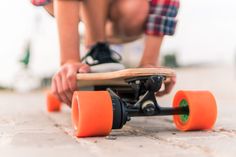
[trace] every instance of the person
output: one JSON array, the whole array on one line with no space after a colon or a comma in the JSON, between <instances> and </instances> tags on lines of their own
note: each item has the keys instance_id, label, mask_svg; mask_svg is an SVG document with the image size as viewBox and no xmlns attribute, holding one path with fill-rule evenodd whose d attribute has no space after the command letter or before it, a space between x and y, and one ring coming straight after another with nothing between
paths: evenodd
<instances>
[{"instance_id":1,"label":"person","mask_svg":"<svg viewBox=\"0 0 236 157\"><path fill-rule=\"evenodd\" d=\"M60 47L60 62L61 66L59 70L54 76L52 80L52 91L59 99L61 101L69 105L71 104L72 95L74 90L76 90L76 74L97 71L102 71L110 67L114 67L109 70L118 70L125 67L120 63L121 57L109 47L108 43L123 43L132 41L138 39L143 34L145 34L144 51L138 67L159 67L158 61L161 47L165 35L174 35L176 24L176 17L179 7L179 0L31 0L33 4L40 6L44 6L48 13L53 16L56 20L58 30ZM85 45L89 52L81 59L79 44L80 39L78 30L80 19L84 22L86 28L85 37ZM165 82L165 89L157 93L157 96L165 95L171 91L177 79L174 78Z\"/></svg>"}]
</instances>

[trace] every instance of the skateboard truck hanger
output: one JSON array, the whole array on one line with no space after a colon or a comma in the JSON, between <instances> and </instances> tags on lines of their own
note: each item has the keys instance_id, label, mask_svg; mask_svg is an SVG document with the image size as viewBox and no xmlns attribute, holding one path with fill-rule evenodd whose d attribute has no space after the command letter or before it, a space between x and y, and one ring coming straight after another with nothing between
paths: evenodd
<instances>
[{"instance_id":1,"label":"skateboard truck hanger","mask_svg":"<svg viewBox=\"0 0 236 157\"><path fill-rule=\"evenodd\" d=\"M186 114L190 113L188 107L178 107L174 108L170 107L160 107L156 100L156 98L155 93L159 91L160 90L164 80L166 79L165 76L157 75L154 76L140 77L139 77L128 79L126 80L130 86L130 90L132 90L134 94L134 96L132 97L120 97L119 94L120 92L116 90L115 92L111 89L109 88L107 89L110 94L112 99L113 111L113 124L112 128L114 129L118 129L122 128L125 123L130 120L130 117L147 116L152 116L171 115Z\"/></svg>"}]
</instances>

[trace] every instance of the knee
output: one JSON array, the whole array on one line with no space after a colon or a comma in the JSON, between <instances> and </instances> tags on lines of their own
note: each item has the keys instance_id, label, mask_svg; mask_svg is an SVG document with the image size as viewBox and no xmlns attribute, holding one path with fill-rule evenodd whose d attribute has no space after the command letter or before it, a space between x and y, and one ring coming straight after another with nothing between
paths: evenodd
<instances>
[{"instance_id":1,"label":"knee","mask_svg":"<svg viewBox=\"0 0 236 157\"><path fill-rule=\"evenodd\" d=\"M146 20L148 14L149 8L148 1L146 0L119 0L118 4L117 15L120 20L125 26L130 28L131 29L139 28L143 27L144 23Z\"/></svg>"}]
</instances>

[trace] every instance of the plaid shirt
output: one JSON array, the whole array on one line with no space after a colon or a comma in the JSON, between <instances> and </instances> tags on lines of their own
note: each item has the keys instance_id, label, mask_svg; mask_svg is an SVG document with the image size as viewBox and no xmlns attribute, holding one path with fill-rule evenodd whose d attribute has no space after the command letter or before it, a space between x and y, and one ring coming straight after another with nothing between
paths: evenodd
<instances>
[{"instance_id":1,"label":"plaid shirt","mask_svg":"<svg viewBox=\"0 0 236 157\"><path fill-rule=\"evenodd\" d=\"M149 35L153 35L157 36L164 35L172 35L174 34L177 21L176 20L176 16L178 12L179 6L179 0L149 0L150 8L149 13L145 26L145 33ZM32 4L36 5L37 6L43 6L49 3L50 3L51 0L31 0Z\"/></svg>"},{"instance_id":2,"label":"plaid shirt","mask_svg":"<svg viewBox=\"0 0 236 157\"><path fill-rule=\"evenodd\" d=\"M52 1L50 0L31 0L31 3L36 6L42 6L46 5Z\"/></svg>"},{"instance_id":3,"label":"plaid shirt","mask_svg":"<svg viewBox=\"0 0 236 157\"><path fill-rule=\"evenodd\" d=\"M148 3L150 3L150 7L149 14L147 20L145 32L149 35L157 35L155 36L164 35L173 35L175 31L176 23L177 23L176 18L175 20L179 7L179 0L152 0Z\"/></svg>"}]
</instances>

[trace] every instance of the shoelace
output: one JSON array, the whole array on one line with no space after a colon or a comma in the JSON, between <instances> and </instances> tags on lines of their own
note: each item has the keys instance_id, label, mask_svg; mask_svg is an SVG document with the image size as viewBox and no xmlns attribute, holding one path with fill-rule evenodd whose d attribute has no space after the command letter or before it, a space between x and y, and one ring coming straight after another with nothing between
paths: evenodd
<instances>
[{"instance_id":1,"label":"shoelace","mask_svg":"<svg viewBox=\"0 0 236 157\"><path fill-rule=\"evenodd\" d=\"M105 43L97 43L96 45L92 46L90 51L82 58L82 62L83 61L89 56L91 56L95 59L97 59L101 61L108 59L112 60L116 62L121 60L121 55L115 51L110 49L109 48L107 44ZM114 57L116 54L117 58Z\"/></svg>"}]
</instances>

